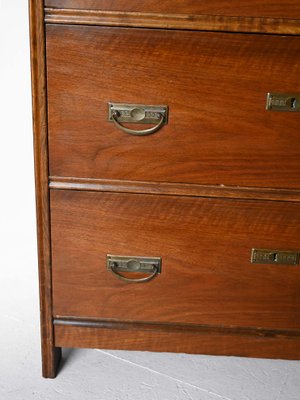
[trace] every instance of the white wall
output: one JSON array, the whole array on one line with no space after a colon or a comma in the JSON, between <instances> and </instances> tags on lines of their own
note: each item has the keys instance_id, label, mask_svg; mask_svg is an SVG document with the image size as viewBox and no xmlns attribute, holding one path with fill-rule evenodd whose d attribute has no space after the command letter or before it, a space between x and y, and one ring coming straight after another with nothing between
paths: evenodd
<instances>
[{"instance_id":1,"label":"white wall","mask_svg":"<svg viewBox=\"0 0 300 400\"><path fill-rule=\"evenodd\" d=\"M0 14L1 18L0 29L0 171L0 264L1 279L0 302L1 321L5 325L6 320L1 318L17 318L21 315L28 320L39 311L36 302L37 289L35 213L33 162L32 119L31 114L30 73L28 19L27 1L19 0L0 0ZM0 335L4 334L3 327L1 323ZM3 346L5 340L1 340L0 345Z\"/></svg>"},{"instance_id":2,"label":"white wall","mask_svg":"<svg viewBox=\"0 0 300 400\"><path fill-rule=\"evenodd\" d=\"M0 0L0 38L1 42L0 65L0 191L0 346L0 400L52 399L109 400L229 400L300 400L300 362L295 362L215 357L191 356L179 354L156 354L152 353L80 350L69 352L65 365L56 380L45 380L40 377L39 325L38 320L38 296L34 196L29 51L28 12L26 0Z\"/></svg>"}]
</instances>

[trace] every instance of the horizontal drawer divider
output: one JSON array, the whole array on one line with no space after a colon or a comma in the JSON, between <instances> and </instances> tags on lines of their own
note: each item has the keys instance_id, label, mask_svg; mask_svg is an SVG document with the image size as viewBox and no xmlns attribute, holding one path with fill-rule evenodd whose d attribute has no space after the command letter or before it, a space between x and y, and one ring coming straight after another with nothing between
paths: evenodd
<instances>
[{"instance_id":1,"label":"horizontal drawer divider","mask_svg":"<svg viewBox=\"0 0 300 400\"><path fill-rule=\"evenodd\" d=\"M45 22L55 24L89 25L133 27L194 30L232 32L252 33L275 34L285 34L296 35L300 34L300 20L296 19L278 18L245 17L235 16L209 15L167 14L153 13L128 12L93 10L63 9L45 8Z\"/></svg>"},{"instance_id":2,"label":"horizontal drawer divider","mask_svg":"<svg viewBox=\"0 0 300 400\"><path fill-rule=\"evenodd\" d=\"M72 326L94 328L128 330L149 331L181 332L188 332L192 333L205 334L210 332L221 335L225 334L240 335L266 337L287 336L300 337L300 331L294 330L274 329L270 329L246 327L229 327L213 325L199 325L172 323L162 323L140 322L135 321L129 322L125 322L109 320L88 319L77 317L64 317L60 316L54 318L54 325Z\"/></svg>"},{"instance_id":3,"label":"horizontal drawer divider","mask_svg":"<svg viewBox=\"0 0 300 400\"><path fill-rule=\"evenodd\" d=\"M106 192L129 193L151 194L160 195L175 195L193 197L204 197L225 198L259 200L282 201L287 201L300 202L300 190L268 188L246 187L239 187L219 185L205 185L178 183L133 181L123 180L91 179L87 178L62 177L51 176L49 179L49 186L51 189L72 190Z\"/></svg>"}]
</instances>

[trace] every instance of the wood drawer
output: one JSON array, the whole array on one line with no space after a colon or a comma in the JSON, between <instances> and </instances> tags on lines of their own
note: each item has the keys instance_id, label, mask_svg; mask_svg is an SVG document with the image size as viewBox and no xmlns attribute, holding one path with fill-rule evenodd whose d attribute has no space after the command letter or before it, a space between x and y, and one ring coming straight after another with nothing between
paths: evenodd
<instances>
[{"instance_id":1,"label":"wood drawer","mask_svg":"<svg viewBox=\"0 0 300 400\"><path fill-rule=\"evenodd\" d=\"M262 201L225 200L183 197L82 192L52 190L51 195L53 297L55 317L76 317L109 320L247 327L258 327L274 329L300 329L300 266L251 264L250 257L252 247L256 248L296 250L299 246L300 220L300 204ZM112 254L162 257L162 273L150 282L142 284L126 284L106 270L106 254Z\"/></svg>"},{"instance_id":2,"label":"wood drawer","mask_svg":"<svg viewBox=\"0 0 300 400\"><path fill-rule=\"evenodd\" d=\"M135 0L95 0L45 0L46 7L56 7L76 9L117 11L136 12L167 13L203 14L233 16L247 16L291 18L300 18L300 6L298 0L270 0L266 1L256 0L248 1L250 0L203 0L199 1L191 0L166 0L162 1L156 0L149 0L145 1Z\"/></svg>"},{"instance_id":3,"label":"wood drawer","mask_svg":"<svg viewBox=\"0 0 300 400\"><path fill-rule=\"evenodd\" d=\"M300 65L297 61L300 50L300 37L253 35L97 27L65 26L47 26L47 62L50 174L56 176L189 183L217 185L287 188L300 188L300 147L296 145L299 141L300 113L269 112L265 110L267 92L300 92ZM107 105L109 101L125 103L148 104L168 104L170 109L169 124L156 133L146 137L136 137L123 133L107 120Z\"/></svg>"}]
</instances>

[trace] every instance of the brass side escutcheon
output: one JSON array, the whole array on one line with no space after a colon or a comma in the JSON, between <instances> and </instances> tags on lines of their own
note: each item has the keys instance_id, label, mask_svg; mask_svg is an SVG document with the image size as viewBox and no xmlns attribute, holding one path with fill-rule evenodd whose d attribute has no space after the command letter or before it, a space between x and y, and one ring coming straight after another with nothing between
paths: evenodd
<instances>
[{"instance_id":1,"label":"brass side escutcheon","mask_svg":"<svg viewBox=\"0 0 300 400\"><path fill-rule=\"evenodd\" d=\"M284 251L278 250L256 249L252 249L251 258L251 262L260 264L289 265L299 265L300 257L300 252L296 251Z\"/></svg>"},{"instance_id":2,"label":"brass side escutcheon","mask_svg":"<svg viewBox=\"0 0 300 400\"><path fill-rule=\"evenodd\" d=\"M296 112L300 112L300 94L290 93L268 93L267 95L266 110L271 111L279 111Z\"/></svg>"}]
</instances>

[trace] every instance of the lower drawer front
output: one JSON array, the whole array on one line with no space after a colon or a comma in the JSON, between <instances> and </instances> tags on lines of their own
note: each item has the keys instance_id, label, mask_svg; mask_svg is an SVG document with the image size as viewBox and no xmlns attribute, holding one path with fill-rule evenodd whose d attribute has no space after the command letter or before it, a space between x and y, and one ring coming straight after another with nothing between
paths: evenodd
<instances>
[{"instance_id":1,"label":"lower drawer front","mask_svg":"<svg viewBox=\"0 0 300 400\"><path fill-rule=\"evenodd\" d=\"M299 248L300 230L300 204L263 201L251 201L129 194L81 192L53 190L51 196L53 288L54 316L73 316L77 317L167 323L200 324L288 329L300 329L300 266L255 264L250 262L251 248L286 250L295 250ZM129 256L162 257L162 273L148 283L129 284L117 279L106 267L106 254Z\"/></svg>"}]
</instances>

